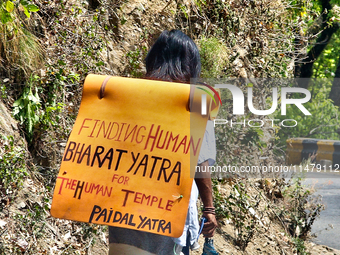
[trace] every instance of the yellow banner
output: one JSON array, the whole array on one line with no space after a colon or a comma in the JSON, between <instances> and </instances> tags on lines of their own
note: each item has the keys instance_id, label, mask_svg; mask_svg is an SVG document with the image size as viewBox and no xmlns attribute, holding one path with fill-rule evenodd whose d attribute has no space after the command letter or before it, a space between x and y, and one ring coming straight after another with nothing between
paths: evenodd
<instances>
[{"instance_id":1,"label":"yellow banner","mask_svg":"<svg viewBox=\"0 0 340 255\"><path fill-rule=\"evenodd\" d=\"M51 211L52 216L66 219L120 227L176 237L181 235L184 227L192 183L189 169L193 172L200 148L205 128L206 117L199 114L194 115L201 127L196 127L194 136L190 134L190 118L189 103L190 85L148 80L90 75L85 79L82 101L76 121L66 146L55 188ZM200 94L195 92L197 100L200 101ZM196 103L198 109L200 103Z\"/></svg>"}]
</instances>

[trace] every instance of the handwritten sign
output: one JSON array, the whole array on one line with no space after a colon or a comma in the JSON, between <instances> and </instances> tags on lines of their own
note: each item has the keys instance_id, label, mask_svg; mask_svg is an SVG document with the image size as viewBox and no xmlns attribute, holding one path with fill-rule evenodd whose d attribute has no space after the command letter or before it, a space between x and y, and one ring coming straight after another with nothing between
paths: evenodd
<instances>
[{"instance_id":1,"label":"handwritten sign","mask_svg":"<svg viewBox=\"0 0 340 255\"><path fill-rule=\"evenodd\" d=\"M66 146L55 188L51 211L52 216L66 219L120 227L176 237L181 235L184 227L193 178L192 178L200 149L207 119L199 114L190 114L189 103L190 85L157 81L116 77L109 78L98 75L89 75L85 81L80 109L72 131ZM190 124L196 118L199 124L194 133L190 129ZM200 111L200 103L193 100L192 107ZM195 91L195 98L200 98L199 92Z\"/></svg>"}]
</instances>

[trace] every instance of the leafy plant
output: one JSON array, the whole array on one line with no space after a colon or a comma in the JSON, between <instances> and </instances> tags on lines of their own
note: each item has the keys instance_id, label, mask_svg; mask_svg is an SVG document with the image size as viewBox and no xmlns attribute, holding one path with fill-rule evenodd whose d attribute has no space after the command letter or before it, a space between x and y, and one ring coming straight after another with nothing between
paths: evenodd
<instances>
[{"instance_id":1,"label":"leafy plant","mask_svg":"<svg viewBox=\"0 0 340 255\"><path fill-rule=\"evenodd\" d=\"M225 194L221 195L218 189L218 184L217 180L213 180L214 205L216 209L216 218L226 218L232 221L234 226L235 232L235 237L234 242L240 249L244 251L249 243L252 239L256 233L259 233L258 222L259 218L257 215L256 210L258 209L260 201L257 197L250 197L247 191L246 186L243 182L234 180L231 191L229 196Z\"/></svg>"},{"instance_id":2,"label":"leafy plant","mask_svg":"<svg viewBox=\"0 0 340 255\"><path fill-rule=\"evenodd\" d=\"M304 104L304 106L312 115L304 115L297 107L289 105L287 108L287 115L283 115L277 114L274 118L279 120L290 119L294 119L298 124L293 128L281 128L278 133L280 145L284 145L287 139L291 137L302 137L335 140L339 140L339 135L337 134L337 130L340 126L339 115L339 110L328 97L328 90L326 86L323 86L328 80L318 80L313 87L318 91L310 101ZM287 123L287 125L295 125L295 123ZM280 111L276 112L280 114Z\"/></svg>"},{"instance_id":3,"label":"leafy plant","mask_svg":"<svg viewBox=\"0 0 340 255\"><path fill-rule=\"evenodd\" d=\"M257 231L257 222L255 210L258 206L260 202L253 203L246 191L245 185L241 181L233 186L233 189L228 198L228 209L230 214L229 218L233 221L235 229L235 244L240 247L244 251L248 244Z\"/></svg>"},{"instance_id":4,"label":"leafy plant","mask_svg":"<svg viewBox=\"0 0 340 255\"><path fill-rule=\"evenodd\" d=\"M42 81L40 77L36 75L31 77L27 83L20 98L15 101L13 105L13 116L23 125L28 142L31 143L34 137L34 132L58 127L59 116L58 113L62 111L64 107L63 103L57 101L57 95L61 96L63 94L58 93L61 89L61 85L65 85L64 82L70 80L74 82L79 80L79 75L72 73L67 76L62 75L61 73L57 73L56 78L49 86L41 86Z\"/></svg>"},{"instance_id":5,"label":"leafy plant","mask_svg":"<svg viewBox=\"0 0 340 255\"><path fill-rule=\"evenodd\" d=\"M203 37L199 41L200 55L201 59L202 71L202 78L219 78L228 75L228 71L226 68L228 61L230 53L224 42L214 37L208 38Z\"/></svg>"},{"instance_id":6,"label":"leafy plant","mask_svg":"<svg viewBox=\"0 0 340 255\"><path fill-rule=\"evenodd\" d=\"M142 49L142 50L138 48L134 51L129 51L126 56L128 60L128 71L131 76L131 77L138 78L142 77L143 76L143 72L141 70L141 66L143 62L143 56L146 54L142 52L146 52L146 48Z\"/></svg>"},{"instance_id":7,"label":"leafy plant","mask_svg":"<svg viewBox=\"0 0 340 255\"><path fill-rule=\"evenodd\" d=\"M24 125L25 131L26 136L29 142L31 142L33 138L33 134L34 128L39 122L42 114L41 111L41 106L40 99L37 88L34 87L34 83L38 78L37 76L31 77L27 85L24 89L23 93L19 99L14 102L13 107L13 116L18 120L19 120L22 125Z\"/></svg>"},{"instance_id":8,"label":"leafy plant","mask_svg":"<svg viewBox=\"0 0 340 255\"><path fill-rule=\"evenodd\" d=\"M6 203L10 201L15 193L19 190L22 185L24 178L28 175L25 162L26 158L26 154L25 149L21 146L15 144L13 136L5 136L1 135L0 138L0 193L0 203ZM1 204L0 211L3 207Z\"/></svg>"},{"instance_id":9,"label":"leafy plant","mask_svg":"<svg viewBox=\"0 0 340 255\"><path fill-rule=\"evenodd\" d=\"M221 194L218 188L219 183L216 179L212 179L213 185L213 186L214 206L216 211L216 218L229 218L229 211L227 207L228 203L228 198L223 194Z\"/></svg>"},{"instance_id":10,"label":"leafy plant","mask_svg":"<svg viewBox=\"0 0 340 255\"><path fill-rule=\"evenodd\" d=\"M35 12L39 11L39 9L37 5L30 3L30 1L22 0L19 1L18 3L14 2L7 0L9 1L3 1L1 5L0 12L0 20L4 25L8 22L12 22L16 19L15 15L12 14L17 10L19 11L20 7L24 10L23 11L27 18L30 18L31 12Z\"/></svg>"},{"instance_id":11,"label":"leafy plant","mask_svg":"<svg viewBox=\"0 0 340 255\"><path fill-rule=\"evenodd\" d=\"M305 187L303 187L302 182L303 178L300 175L290 179L290 183L288 183L288 187L283 191L283 196L285 197L286 203L289 206L281 212L283 218L287 220L288 230L292 237L297 238L302 240L306 240L313 224L316 219L324 208L324 205L320 201L320 197L311 197L311 190Z\"/></svg>"},{"instance_id":12,"label":"leafy plant","mask_svg":"<svg viewBox=\"0 0 340 255\"><path fill-rule=\"evenodd\" d=\"M334 51L334 48L338 48L340 45L340 33L338 32L334 34L333 34L332 38L320 56L315 62L313 66L313 77L318 78L334 78L339 57L339 53L336 51ZM329 88L332 84L328 84Z\"/></svg>"},{"instance_id":13,"label":"leafy plant","mask_svg":"<svg viewBox=\"0 0 340 255\"><path fill-rule=\"evenodd\" d=\"M0 4L0 55L3 59L0 63L0 67L4 72L8 72L11 68L23 71L25 75L29 75L32 71L41 66L43 59L43 53L42 48L36 36L29 31L29 20L31 13L39 11L39 8L34 4L29 1L22 0L18 2L10 1L2 1ZM21 12L26 16L26 20L22 19Z\"/></svg>"},{"instance_id":14,"label":"leafy plant","mask_svg":"<svg viewBox=\"0 0 340 255\"><path fill-rule=\"evenodd\" d=\"M294 238L292 239L294 244L296 248L297 254L302 255L310 255L310 253L306 251L306 249L305 245L304 240L303 240L299 238Z\"/></svg>"}]
</instances>

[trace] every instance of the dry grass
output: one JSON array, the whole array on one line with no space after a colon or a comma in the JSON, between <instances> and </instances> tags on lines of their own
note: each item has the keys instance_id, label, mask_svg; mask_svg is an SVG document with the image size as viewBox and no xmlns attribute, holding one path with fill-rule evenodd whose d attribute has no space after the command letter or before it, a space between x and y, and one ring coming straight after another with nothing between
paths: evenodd
<instances>
[{"instance_id":1,"label":"dry grass","mask_svg":"<svg viewBox=\"0 0 340 255\"><path fill-rule=\"evenodd\" d=\"M44 57L43 48L40 43L38 38L32 33L30 31L33 25L29 23L29 20L24 20L17 11L13 11L12 16L12 20L5 23L0 22L0 68L7 72L7 73L11 70L18 70L23 72L26 77L36 70L42 67L44 63Z\"/></svg>"}]
</instances>

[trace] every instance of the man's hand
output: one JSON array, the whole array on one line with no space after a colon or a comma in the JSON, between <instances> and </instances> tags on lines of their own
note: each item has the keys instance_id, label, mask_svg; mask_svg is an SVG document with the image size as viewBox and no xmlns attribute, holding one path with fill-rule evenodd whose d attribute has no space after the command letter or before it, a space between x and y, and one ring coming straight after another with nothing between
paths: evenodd
<instances>
[{"instance_id":1,"label":"man's hand","mask_svg":"<svg viewBox=\"0 0 340 255\"><path fill-rule=\"evenodd\" d=\"M216 218L214 214L208 213L203 212L203 218L204 216L207 220L208 221L204 223L204 226L202 232L205 238L206 237L213 237L215 230L216 229L218 224Z\"/></svg>"},{"instance_id":2,"label":"man's hand","mask_svg":"<svg viewBox=\"0 0 340 255\"><path fill-rule=\"evenodd\" d=\"M205 208L213 208L212 186L210 172L206 171L201 171L198 173L196 172L195 180L200 194L201 199ZM202 232L205 237L212 237L217 226L217 221L213 211L205 212L203 210L203 215L207 220L207 221L204 225ZM209 166L208 161L206 161L199 165L203 170L203 167Z\"/></svg>"}]
</instances>

